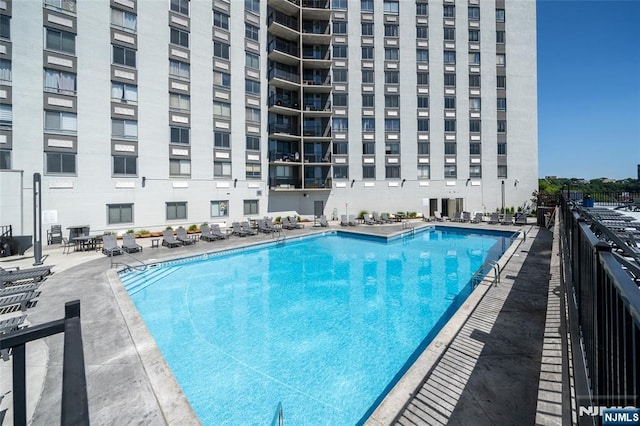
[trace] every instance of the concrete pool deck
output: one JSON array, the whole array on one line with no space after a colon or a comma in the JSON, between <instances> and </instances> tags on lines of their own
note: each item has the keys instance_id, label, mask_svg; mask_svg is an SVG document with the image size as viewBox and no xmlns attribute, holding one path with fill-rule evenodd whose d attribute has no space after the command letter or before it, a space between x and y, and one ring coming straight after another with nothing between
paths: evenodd
<instances>
[{"instance_id":1,"label":"concrete pool deck","mask_svg":"<svg viewBox=\"0 0 640 426\"><path fill-rule=\"evenodd\" d=\"M436 367L421 372L420 381L424 382L416 395L409 395L409 404L402 404L390 421L372 418L372 424L426 424L441 423L465 423L466 416L473 416L474 424L534 423L541 362L551 251L551 233L545 229L527 226L530 236L513 254L502 275L502 284L497 287L488 287L477 308L471 311L437 360ZM77 299L81 301L84 350L91 422L95 424L197 424L198 420L189 406L118 280L108 258L98 252L62 254L60 247L44 247L45 265L54 265L54 274L43 283L37 305L27 310L29 323L38 324L63 317L65 302ZM58 424L60 417L60 399L62 336L58 335L27 346L28 408L33 424ZM165 260L273 240L270 235L262 235L175 248L150 248L151 239L139 239L145 250L135 256L145 262ZM0 419L2 424L12 424L10 389L10 362L0 362ZM434 414L429 414L420 395L429 395L429 385L437 392L458 392L457 400L447 396L448 408L444 409L438 399L434 400ZM400 232L400 224L342 228L335 221L329 228L384 235ZM413 222L416 227L429 225L462 226L478 229L516 230L521 228L501 226ZM19 266L25 269L33 263L33 257L15 258L0 261L2 267ZM307 225L305 229L287 232L287 238L328 230ZM443 373L453 388L447 391L439 382ZM118 256L116 261L134 263L125 256ZM487 309L484 314L480 307L484 304Z\"/></svg>"}]
</instances>

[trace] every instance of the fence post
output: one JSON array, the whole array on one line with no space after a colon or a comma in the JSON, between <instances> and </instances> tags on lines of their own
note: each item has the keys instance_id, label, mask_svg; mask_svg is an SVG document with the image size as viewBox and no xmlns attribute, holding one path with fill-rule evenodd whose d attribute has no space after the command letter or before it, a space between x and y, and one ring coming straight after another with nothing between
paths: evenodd
<instances>
[{"instance_id":1,"label":"fence post","mask_svg":"<svg viewBox=\"0 0 640 426\"><path fill-rule=\"evenodd\" d=\"M80 300L65 303L64 340L63 371L61 422L62 425L89 425L88 404L86 389L86 383L80 317Z\"/></svg>"}]
</instances>

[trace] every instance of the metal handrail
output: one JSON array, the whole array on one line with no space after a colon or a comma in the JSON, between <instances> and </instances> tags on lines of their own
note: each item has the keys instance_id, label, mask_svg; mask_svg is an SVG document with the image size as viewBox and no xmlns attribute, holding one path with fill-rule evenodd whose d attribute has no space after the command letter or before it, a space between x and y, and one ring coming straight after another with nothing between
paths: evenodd
<instances>
[{"instance_id":1,"label":"metal handrail","mask_svg":"<svg viewBox=\"0 0 640 426\"><path fill-rule=\"evenodd\" d=\"M120 250L121 254L126 255L142 265L142 267L130 265L124 262L114 262L113 257L113 253L110 253L109 258L110 256L110 267L112 268L116 265L124 265L126 268L126 270L134 270L139 272L143 272L148 268L148 264L139 259L124 250Z\"/></svg>"},{"instance_id":2,"label":"metal handrail","mask_svg":"<svg viewBox=\"0 0 640 426\"><path fill-rule=\"evenodd\" d=\"M284 421L282 404L283 403L279 402L273 419L271 423L271 426L283 426Z\"/></svg>"},{"instance_id":3,"label":"metal handrail","mask_svg":"<svg viewBox=\"0 0 640 426\"><path fill-rule=\"evenodd\" d=\"M483 280L479 277L489 265L494 272L494 278L491 284L497 286L500 282L501 269L499 263L493 260L489 260L484 262L481 266L474 274L472 278L472 282L475 283L474 287Z\"/></svg>"}]
</instances>

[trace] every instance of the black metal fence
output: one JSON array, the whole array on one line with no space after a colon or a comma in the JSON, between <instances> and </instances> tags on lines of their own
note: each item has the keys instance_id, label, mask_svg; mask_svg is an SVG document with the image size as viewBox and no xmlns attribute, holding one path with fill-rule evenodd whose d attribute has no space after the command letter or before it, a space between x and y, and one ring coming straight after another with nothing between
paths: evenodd
<instances>
[{"instance_id":1,"label":"black metal fence","mask_svg":"<svg viewBox=\"0 0 640 426\"><path fill-rule=\"evenodd\" d=\"M575 386L578 399L578 419L580 424L597 424L599 420L597 415L598 407L640 407L640 290L634 276L626 266L634 267L634 263L615 253L610 244L599 239L591 230L590 218L586 217L564 200L561 208L562 220L561 227L563 251L567 264L565 280L568 295L569 327L573 352Z\"/></svg>"},{"instance_id":2,"label":"black metal fence","mask_svg":"<svg viewBox=\"0 0 640 426\"><path fill-rule=\"evenodd\" d=\"M89 425L89 417L84 360L80 318L80 300L65 303L65 317L51 322L0 335L0 350L11 349L13 361L13 416L15 425L27 425L26 389L26 343L59 333L64 333L64 347L62 380L61 425Z\"/></svg>"}]
</instances>

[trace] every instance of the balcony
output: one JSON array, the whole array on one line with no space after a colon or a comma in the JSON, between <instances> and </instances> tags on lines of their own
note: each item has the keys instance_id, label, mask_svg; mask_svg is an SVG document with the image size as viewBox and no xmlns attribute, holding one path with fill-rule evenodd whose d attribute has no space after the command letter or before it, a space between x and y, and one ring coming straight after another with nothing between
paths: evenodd
<instances>
[{"instance_id":1,"label":"balcony","mask_svg":"<svg viewBox=\"0 0 640 426\"><path fill-rule=\"evenodd\" d=\"M324 124L315 124L313 125L305 125L304 127L303 136L313 138L326 138L331 137L331 126Z\"/></svg>"},{"instance_id":2,"label":"balcony","mask_svg":"<svg viewBox=\"0 0 640 426\"><path fill-rule=\"evenodd\" d=\"M279 134L282 136L299 136L300 134L298 127L290 124L270 123L269 122L268 129L269 134Z\"/></svg>"},{"instance_id":3,"label":"balcony","mask_svg":"<svg viewBox=\"0 0 640 426\"><path fill-rule=\"evenodd\" d=\"M330 0L302 0L302 13L305 18L312 19L328 19L331 15L331 9Z\"/></svg>"},{"instance_id":4,"label":"balcony","mask_svg":"<svg viewBox=\"0 0 640 426\"><path fill-rule=\"evenodd\" d=\"M300 74L295 73L275 67L269 69L268 77L270 85L286 89L294 90L299 89L300 79Z\"/></svg>"},{"instance_id":5,"label":"balcony","mask_svg":"<svg viewBox=\"0 0 640 426\"><path fill-rule=\"evenodd\" d=\"M271 190L293 190L302 188L302 184L300 178L280 177L273 177L269 179L269 186Z\"/></svg>"},{"instance_id":6,"label":"balcony","mask_svg":"<svg viewBox=\"0 0 640 426\"><path fill-rule=\"evenodd\" d=\"M302 54L303 59L308 60L331 61L331 51L327 45L305 45L303 48L303 56Z\"/></svg>"},{"instance_id":7,"label":"balcony","mask_svg":"<svg viewBox=\"0 0 640 426\"><path fill-rule=\"evenodd\" d=\"M268 45L268 49L269 59L285 64L296 65L299 63L299 49L297 44L278 38L273 38Z\"/></svg>"},{"instance_id":8,"label":"balcony","mask_svg":"<svg viewBox=\"0 0 640 426\"><path fill-rule=\"evenodd\" d=\"M293 96L275 93L270 95L268 101L269 111L272 112L283 115L295 115L299 114L299 102L298 98Z\"/></svg>"},{"instance_id":9,"label":"balcony","mask_svg":"<svg viewBox=\"0 0 640 426\"><path fill-rule=\"evenodd\" d=\"M269 14L268 21L268 31L272 34L287 40L297 40L299 36L299 21L295 18L274 10Z\"/></svg>"}]
</instances>

